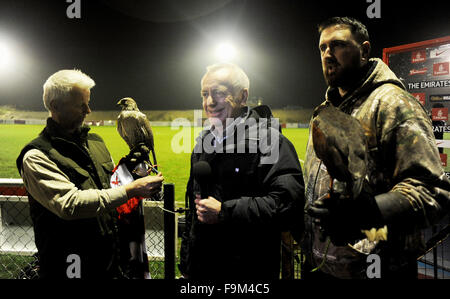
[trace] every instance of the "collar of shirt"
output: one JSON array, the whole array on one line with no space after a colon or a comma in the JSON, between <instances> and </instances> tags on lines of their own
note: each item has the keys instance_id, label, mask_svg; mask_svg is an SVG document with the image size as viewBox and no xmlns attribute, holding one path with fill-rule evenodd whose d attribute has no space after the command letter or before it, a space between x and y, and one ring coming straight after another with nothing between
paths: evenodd
<instances>
[{"instance_id":1,"label":"collar of shirt","mask_svg":"<svg viewBox=\"0 0 450 299\"><path fill-rule=\"evenodd\" d=\"M219 131L213 126L210 129L211 134L214 136L214 146L216 146L216 142L220 144L229 137L233 136L236 126L242 122L244 122L249 113L249 111L248 107L245 107L244 114L243 114L237 118L230 124L221 132Z\"/></svg>"}]
</instances>

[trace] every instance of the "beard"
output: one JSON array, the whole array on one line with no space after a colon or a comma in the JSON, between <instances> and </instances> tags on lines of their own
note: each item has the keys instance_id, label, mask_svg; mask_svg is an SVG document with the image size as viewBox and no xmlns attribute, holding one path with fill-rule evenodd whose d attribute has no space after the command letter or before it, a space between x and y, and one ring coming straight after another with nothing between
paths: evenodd
<instances>
[{"instance_id":1,"label":"beard","mask_svg":"<svg viewBox=\"0 0 450 299\"><path fill-rule=\"evenodd\" d=\"M343 66L338 62L334 59L326 62L323 68L323 72L324 78L328 86L335 88L338 87L344 88L354 85L358 81L361 72L360 59L358 56L355 56L347 66Z\"/></svg>"}]
</instances>

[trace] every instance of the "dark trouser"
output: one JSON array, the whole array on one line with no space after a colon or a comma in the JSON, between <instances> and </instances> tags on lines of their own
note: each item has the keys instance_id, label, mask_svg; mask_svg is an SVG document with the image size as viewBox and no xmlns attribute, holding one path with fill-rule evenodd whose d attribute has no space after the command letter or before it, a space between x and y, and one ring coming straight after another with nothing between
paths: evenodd
<instances>
[{"instance_id":1,"label":"dark trouser","mask_svg":"<svg viewBox=\"0 0 450 299\"><path fill-rule=\"evenodd\" d=\"M417 260L411 259L407 262L400 266L385 263L384 264L382 260L381 269L381 277L382 279L411 280L418 278L418 267Z\"/></svg>"},{"instance_id":2,"label":"dark trouser","mask_svg":"<svg viewBox=\"0 0 450 299\"><path fill-rule=\"evenodd\" d=\"M314 272L307 271L303 272L302 270L302 274L301 279L308 280L336 280L340 278L338 278L333 276L325 273L319 270Z\"/></svg>"}]
</instances>

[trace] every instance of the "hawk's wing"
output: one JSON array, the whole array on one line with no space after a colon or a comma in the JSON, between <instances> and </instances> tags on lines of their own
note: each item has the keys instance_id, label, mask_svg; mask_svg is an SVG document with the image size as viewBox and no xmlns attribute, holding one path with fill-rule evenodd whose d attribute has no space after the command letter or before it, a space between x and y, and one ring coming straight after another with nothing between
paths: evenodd
<instances>
[{"instance_id":1,"label":"hawk's wing","mask_svg":"<svg viewBox=\"0 0 450 299\"><path fill-rule=\"evenodd\" d=\"M127 144L131 151L138 143L144 143L150 150L154 149L153 133L148 119L147 119L146 115L139 111L123 111L118 115L117 130L119 134L124 140Z\"/></svg>"},{"instance_id":2,"label":"hawk's wing","mask_svg":"<svg viewBox=\"0 0 450 299\"><path fill-rule=\"evenodd\" d=\"M368 154L367 143L364 130L357 119L349 115L330 105L330 106L321 109L313 120L312 129L312 134L313 144L317 157L321 159L327 168L329 174L334 178L340 181L350 183L351 186L358 186L358 189L367 172L367 156Z\"/></svg>"}]
</instances>

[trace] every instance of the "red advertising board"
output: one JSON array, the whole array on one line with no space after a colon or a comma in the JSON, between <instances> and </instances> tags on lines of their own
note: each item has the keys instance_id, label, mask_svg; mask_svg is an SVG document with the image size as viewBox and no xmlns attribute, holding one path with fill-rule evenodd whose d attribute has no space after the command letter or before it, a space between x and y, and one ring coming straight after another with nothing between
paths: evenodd
<instances>
[{"instance_id":1,"label":"red advertising board","mask_svg":"<svg viewBox=\"0 0 450 299\"><path fill-rule=\"evenodd\" d=\"M422 105L428 113L431 119L437 147L439 152L441 165L449 178L450 176L450 166L448 163L448 157L450 154L450 124L448 114L450 106L450 36L441 38L389 48L383 49L383 60L397 76L402 82L406 88ZM420 258L419 262L428 265L437 263L427 255L426 255ZM423 231L423 236L431 236L435 233L429 227ZM448 256L442 259L444 264L450 264L450 259ZM442 225L448 225L448 217L441 221ZM419 273L427 273L421 271L419 266ZM429 237L425 237L426 242Z\"/></svg>"},{"instance_id":2,"label":"red advertising board","mask_svg":"<svg viewBox=\"0 0 450 299\"><path fill-rule=\"evenodd\" d=\"M420 50L418 51L413 51L411 55L411 62L413 63L417 63L426 61L426 51L424 50Z\"/></svg>"},{"instance_id":3,"label":"red advertising board","mask_svg":"<svg viewBox=\"0 0 450 299\"><path fill-rule=\"evenodd\" d=\"M421 106L425 106L426 101L425 98L426 97L425 93L410 93L423 105Z\"/></svg>"},{"instance_id":4,"label":"red advertising board","mask_svg":"<svg viewBox=\"0 0 450 299\"><path fill-rule=\"evenodd\" d=\"M449 75L449 62L440 62L442 63L437 63L433 65L433 74L434 76Z\"/></svg>"},{"instance_id":5,"label":"red advertising board","mask_svg":"<svg viewBox=\"0 0 450 299\"><path fill-rule=\"evenodd\" d=\"M440 153L440 155L442 166L447 167L447 154L444 154Z\"/></svg>"},{"instance_id":6,"label":"red advertising board","mask_svg":"<svg viewBox=\"0 0 450 299\"><path fill-rule=\"evenodd\" d=\"M448 121L448 108L432 108L432 121Z\"/></svg>"},{"instance_id":7,"label":"red advertising board","mask_svg":"<svg viewBox=\"0 0 450 299\"><path fill-rule=\"evenodd\" d=\"M450 166L447 165L447 157L450 153L449 138L450 140L450 126L448 113L450 106L450 36L383 49L383 60L404 84L406 88L422 105L428 112L431 118L438 147L441 154L442 163L446 172L450 175Z\"/></svg>"}]
</instances>

